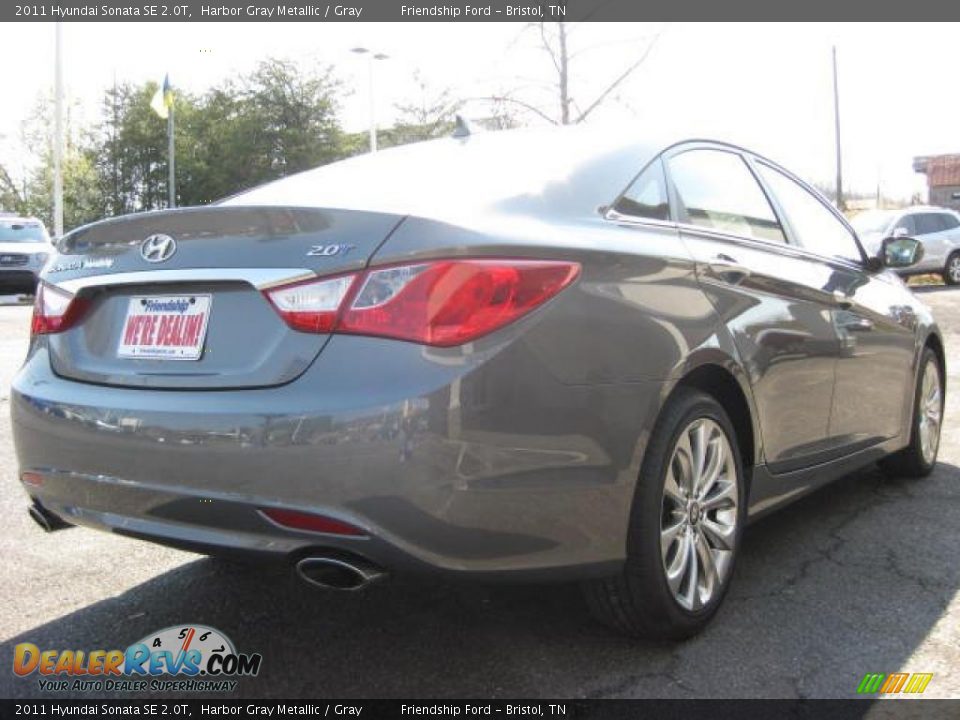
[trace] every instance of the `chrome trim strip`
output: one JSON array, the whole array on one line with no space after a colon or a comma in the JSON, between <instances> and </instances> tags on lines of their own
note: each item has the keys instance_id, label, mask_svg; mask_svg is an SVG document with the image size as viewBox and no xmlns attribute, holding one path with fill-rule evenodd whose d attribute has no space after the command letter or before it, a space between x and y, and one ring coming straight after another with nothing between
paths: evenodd
<instances>
[{"instance_id":1,"label":"chrome trim strip","mask_svg":"<svg viewBox=\"0 0 960 720\"><path fill-rule=\"evenodd\" d=\"M304 268L190 268L141 271L91 275L53 283L48 277L46 281L73 294L90 287L143 284L187 282L207 282L238 281L245 282L260 290L318 277L314 271Z\"/></svg>"}]
</instances>

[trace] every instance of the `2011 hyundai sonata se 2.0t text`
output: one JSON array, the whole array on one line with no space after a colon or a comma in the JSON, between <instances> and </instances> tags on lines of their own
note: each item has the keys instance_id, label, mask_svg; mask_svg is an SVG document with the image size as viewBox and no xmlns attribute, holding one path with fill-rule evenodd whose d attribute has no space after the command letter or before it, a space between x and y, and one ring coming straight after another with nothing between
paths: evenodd
<instances>
[{"instance_id":1,"label":"2011 hyundai sonata se 2.0t text","mask_svg":"<svg viewBox=\"0 0 960 720\"><path fill-rule=\"evenodd\" d=\"M29 355L13 385L11 403L17 456L34 518L49 528L78 524L209 553L237 553L291 564L308 583L356 589L388 573L441 572L480 579L579 580L598 617L630 634L678 638L700 630L717 610L729 585L746 521L874 460L900 475L927 475L936 461L944 398L944 344L930 314L892 270L918 261L922 247L911 237L887 238L876 257L866 256L852 228L821 196L780 166L739 147L666 134L630 139L583 129L471 133L461 129L456 136L355 158L258 187L211 206L133 215L78 228L61 239L38 290Z\"/></svg>"}]
</instances>

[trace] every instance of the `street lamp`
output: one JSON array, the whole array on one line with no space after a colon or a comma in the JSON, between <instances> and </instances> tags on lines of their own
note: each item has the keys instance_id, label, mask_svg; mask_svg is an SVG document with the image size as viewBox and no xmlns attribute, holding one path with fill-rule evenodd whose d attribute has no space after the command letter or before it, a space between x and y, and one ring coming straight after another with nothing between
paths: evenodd
<instances>
[{"instance_id":1,"label":"street lamp","mask_svg":"<svg viewBox=\"0 0 960 720\"><path fill-rule=\"evenodd\" d=\"M369 91L370 113L370 126L369 130L370 146L370 152L377 152L377 134L374 73L374 62L380 60L384 60L390 57L383 53L376 52L364 47L356 47L350 51L362 55L367 55L369 63Z\"/></svg>"}]
</instances>

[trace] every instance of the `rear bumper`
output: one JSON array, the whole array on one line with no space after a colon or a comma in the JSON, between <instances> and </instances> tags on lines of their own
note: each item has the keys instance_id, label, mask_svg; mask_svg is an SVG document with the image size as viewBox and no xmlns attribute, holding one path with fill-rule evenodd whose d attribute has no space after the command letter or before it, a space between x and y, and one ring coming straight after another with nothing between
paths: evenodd
<instances>
[{"instance_id":1,"label":"rear bumper","mask_svg":"<svg viewBox=\"0 0 960 720\"><path fill-rule=\"evenodd\" d=\"M0 268L0 292L9 292L28 293L32 294L35 290L38 282L39 274L39 269L35 270L27 269L14 269Z\"/></svg>"},{"instance_id":2,"label":"rear bumper","mask_svg":"<svg viewBox=\"0 0 960 720\"><path fill-rule=\"evenodd\" d=\"M357 554L389 569L424 569L523 579L581 577L608 573L623 561L629 512L645 437L655 416L663 384L639 381L620 385L565 385L544 372L517 372L537 360L523 340L473 352L455 349L434 352L412 344L337 336L308 371L291 384L269 389L217 391L174 391L103 387L56 377L41 342L12 385L11 402L15 443L21 470L41 475L42 485L23 485L30 495L69 522L204 552L238 552L286 562L323 547ZM259 512L271 507L298 509L336 518L365 530L363 538L305 532L278 527Z\"/></svg>"}]
</instances>

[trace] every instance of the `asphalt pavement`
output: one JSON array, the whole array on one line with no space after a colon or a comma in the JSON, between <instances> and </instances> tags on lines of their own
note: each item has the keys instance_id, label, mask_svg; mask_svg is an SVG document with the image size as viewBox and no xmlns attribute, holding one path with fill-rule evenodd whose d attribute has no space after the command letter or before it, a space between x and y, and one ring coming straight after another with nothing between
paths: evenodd
<instances>
[{"instance_id":1,"label":"asphalt pavement","mask_svg":"<svg viewBox=\"0 0 960 720\"><path fill-rule=\"evenodd\" d=\"M414 697L419 698L852 697L865 672L934 672L924 697L960 697L960 483L960 392L948 391L940 463L932 477L923 480L889 479L872 467L850 476L749 527L730 594L708 631L682 644L655 644L621 638L590 620L576 586L461 585L396 578L358 594L332 594L302 586L289 571L245 567L82 528L45 535L27 516L25 495L19 486L10 430L8 385L26 353L30 307L0 304L0 588L0 689L0 697L41 697L35 676L19 679L9 669L15 644L29 641L42 648L119 649L163 627L189 623L208 624L228 634L240 651L264 654L260 676L242 680L233 697ZM922 291L922 299L933 307L946 336L950 388L960 387L960 290L937 287Z\"/></svg>"}]
</instances>

